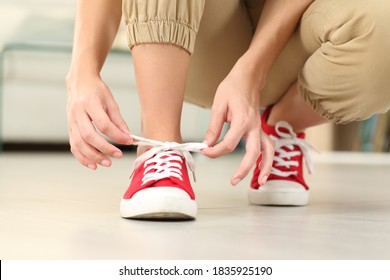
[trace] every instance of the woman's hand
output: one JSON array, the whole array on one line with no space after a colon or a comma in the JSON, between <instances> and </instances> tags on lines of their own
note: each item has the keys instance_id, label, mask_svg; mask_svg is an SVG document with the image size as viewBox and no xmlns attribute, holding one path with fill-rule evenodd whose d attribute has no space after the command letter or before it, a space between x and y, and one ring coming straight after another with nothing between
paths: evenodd
<instances>
[{"instance_id":1,"label":"woman's hand","mask_svg":"<svg viewBox=\"0 0 390 280\"><path fill-rule=\"evenodd\" d=\"M218 87L211 110L212 112L210 124L204 140L210 147L203 150L203 154L209 157L214 158L234 151L234 150L243 136L246 140L246 152L237 171L231 179L231 185L237 185L247 175L261 153L263 154L262 167L262 177L258 179L261 183L264 177L269 174L271 169L274 151L272 140L261 130L261 121L259 107L260 92L264 85L261 75L254 76L250 68L250 63L246 63L245 57L242 57L235 65L229 74ZM230 122L230 127L224 138L220 143L216 144L225 122Z\"/></svg>"},{"instance_id":2,"label":"woman's hand","mask_svg":"<svg viewBox=\"0 0 390 280\"><path fill-rule=\"evenodd\" d=\"M111 161L108 157L121 158L122 154L121 150L111 144L95 130L97 129L114 141L120 144L131 144L133 141L130 135L131 133L121 115L118 107L109 89L97 75L90 77L78 77L77 81L67 78L67 110L69 141L71 146L71 151L81 164L95 170L98 164L107 167L111 166Z\"/></svg>"}]
</instances>

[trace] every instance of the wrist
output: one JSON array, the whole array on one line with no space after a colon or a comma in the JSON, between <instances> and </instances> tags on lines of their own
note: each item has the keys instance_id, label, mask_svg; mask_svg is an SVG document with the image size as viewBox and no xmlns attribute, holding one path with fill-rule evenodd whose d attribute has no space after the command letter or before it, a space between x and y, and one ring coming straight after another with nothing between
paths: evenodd
<instances>
[{"instance_id":1,"label":"wrist","mask_svg":"<svg viewBox=\"0 0 390 280\"><path fill-rule=\"evenodd\" d=\"M257 72L258 73L263 73L266 77L270 71L273 64L277 56L275 56L274 51L270 49L265 46L257 46L251 45L247 51L246 51L242 57L247 61L251 63L253 71Z\"/></svg>"},{"instance_id":2,"label":"wrist","mask_svg":"<svg viewBox=\"0 0 390 280\"><path fill-rule=\"evenodd\" d=\"M88 68L90 69L85 69L85 67L75 68L71 67L69 71L66 76L66 83L74 83L81 80L88 80L101 79L99 71L94 69Z\"/></svg>"},{"instance_id":3,"label":"wrist","mask_svg":"<svg viewBox=\"0 0 390 280\"><path fill-rule=\"evenodd\" d=\"M240 68L243 73L251 82L256 91L260 92L264 86L268 76L269 71L269 67L265 64L261 63L261 60L256 56L250 52L246 52L241 56L237 62Z\"/></svg>"},{"instance_id":4,"label":"wrist","mask_svg":"<svg viewBox=\"0 0 390 280\"><path fill-rule=\"evenodd\" d=\"M70 69L67 76L71 80L76 80L79 78L84 77L88 78L89 77L100 77L100 72L103 66L105 56L102 56L92 48L85 47L80 50L75 50L72 55L72 59Z\"/></svg>"}]
</instances>

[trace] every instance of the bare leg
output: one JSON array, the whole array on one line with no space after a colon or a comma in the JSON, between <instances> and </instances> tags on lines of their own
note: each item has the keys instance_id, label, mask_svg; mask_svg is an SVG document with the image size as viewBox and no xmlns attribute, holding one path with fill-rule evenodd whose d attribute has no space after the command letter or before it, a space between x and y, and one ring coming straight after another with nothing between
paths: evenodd
<instances>
[{"instance_id":1,"label":"bare leg","mask_svg":"<svg viewBox=\"0 0 390 280\"><path fill-rule=\"evenodd\" d=\"M189 67L190 55L183 49L173 45L163 44L144 44L133 47L132 51L135 69L135 74L141 105L141 122L142 136L161 141L171 141L180 142L182 141L180 129L181 114L184 97L185 86ZM142 152L141 148L138 152Z\"/></svg>"},{"instance_id":2,"label":"bare leg","mask_svg":"<svg viewBox=\"0 0 390 280\"><path fill-rule=\"evenodd\" d=\"M289 123L293 128L295 132L303 132L307 128L318 125L328 122L328 120L324 118L314 111L310 106L305 103L300 94L298 88L298 84L296 80L292 85L284 96L273 107L267 122L270 125L274 125L280 121L285 121Z\"/></svg>"}]
</instances>

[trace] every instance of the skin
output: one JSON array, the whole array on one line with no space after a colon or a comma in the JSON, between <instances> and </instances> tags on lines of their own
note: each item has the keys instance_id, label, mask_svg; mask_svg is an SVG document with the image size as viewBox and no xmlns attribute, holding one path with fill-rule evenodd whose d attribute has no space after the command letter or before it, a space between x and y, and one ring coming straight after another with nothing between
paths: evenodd
<instances>
[{"instance_id":1,"label":"skin","mask_svg":"<svg viewBox=\"0 0 390 280\"><path fill-rule=\"evenodd\" d=\"M328 122L328 120L322 117L313 110L302 98L298 89L298 83L296 80L292 85L287 92L278 103L275 104L272 109L267 122L270 125L274 125L280 121L284 120L288 120L288 122L293 128L295 132L304 132L307 128L318 125ZM306 116L303 119L302 116Z\"/></svg>"},{"instance_id":2,"label":"skin","mask_svg":"<svg viewBox=\"0 0 390 280\"><path fill-rule=\"evenodd\" d=\"M135 70L135 74L141 107L141 125L142 135L148 138L163 141L183 142L180 131L180 123L186 80L188 72L190 60L190 55L183 49L176 46L165 44L147 44L136 46L132 49L133 59ZM145 148L141 147L137 153L142 153Z\"/></svg>"},{"instance_id":3,"label":"skin","mask_svg":"<svg viewBox=\"0 0 390 280\"><path fill-rule=\"evenodd\" d=\"M237 62L231 71L218 87L212 108L211 122L205 138L206 143L211 147L202 151L206 156L217 157L233 151L242 137L247 137L246 152L239 168L236 172L231 181L233 185L243 179L254 164L260 152L264 155L260 166L260 174L258 180L260 185L264 184L270 172L273 152L270 147L270 141L265 137L265 133L260 133L259 101L261 97L260 93L264 86L273 63L281 52L291 36L303 13L312 1L308 0L297 1L273 0L265 3L257 28L249 48ZM215 145L221 133L224 122L230 122L230 129L222 141ZM289 115L280 110L278 115L272 118L275 123L280 120L289 121ZM316 125L318 117L312 119L308 117L308 126ZM298 105L305 105L302 100ZM295 109L300 111L300 106ZM301 112L296 115L301 116ZM313 110L311 113L316 114Z\"/></svg>"},{"instance_id":4,"label":"skin","mask_svg":"<svg viewBox=\"0 0 390 280\"><path fill-rule=\"evenodd\" d=\"M129 137L130 132L120 113L117 105L110 91L100 77L100 73L107 55L117 32L121 16L121 0L82 0L77 2L76 27L75 25L74 46L70 70L66 78L67 92L67 110L69 139L73 155L84 165L94 170L98 164L107 167L111 165L111 158L122 158L122 152L99 135L96 131L97 129L117 143L124 144L130 144L134 141Z\"/></svg>"},{"instance_id":5,"label":"skin","mask_svg":"<svg viewBox=\"0 0 390 280\"><path fill-rule=\"evenodd\" d=\"M260 93L264 86L271 66L286 44L305 9L313 1L303 0L297 1L273 0L265 4L256 32L249 48L237 62L228 75L218 87L213 104L209 128L205 136L205 142L210 146L201 152L211 158L219 157L233 151L242 137L246 138L246 152L237 170L231 179L231 184L236 185L247 175L262 152L263 158L260 168L259 185L264 184L271 169L274 151L272 140L262 132L259 113ZM122 155L121 151L98 134L97 129L115 142L128 145L134 141L129 137L131 133L122 117L110 91L100 77L100 71L117 32L121 14L121 0L94 0L92 5L90 0L79 0L77 8L74 48L70 70L66 79L68 99L67 107L69 136L72 154L84 165L95 170L99 164L107 167L111 165L111 157L119 159ZM141 110L142 136L156 140L181 142L180 121L185 85L191 55L179 47L167 44L142 44L135 46L132 50L135 68L136 80L140 98ZM288 115L283 116L283 102L280 107L270 118L274 123L281 119L289 121ZM222 141L217 144L224 122L230 122L230 128ZM294 125L302 128L317 124L318 118L313 118L314 122L301 125L294 121ZM294 97L294 88L285 94ZM307 105L299 101L296 106Z\"/></svg>"}]
</instances>

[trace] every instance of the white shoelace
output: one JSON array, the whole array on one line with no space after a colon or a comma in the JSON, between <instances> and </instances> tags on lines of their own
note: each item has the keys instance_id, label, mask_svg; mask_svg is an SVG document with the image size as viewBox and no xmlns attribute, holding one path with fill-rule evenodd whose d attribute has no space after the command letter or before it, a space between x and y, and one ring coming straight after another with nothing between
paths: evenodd
<instances>
[{"instance_id":1,"label":"white shoelace","mask_svg":"<svg viewBox=\"0 0 390 280\"><path fill-rule=\"evenodd\" d=\"M193 175L194 181L196 181L195 174L195 162L190 152L199 152L203 149L209 147L203 143L184 143L182 144L174 142L162 142L141 137L134 135L129 135L136 140L132 145L145 146L152 146L152 148L148 150L137 158L134 163L134 170L143 163L145 168L144 175L142 179L142 184L145 184L151 181L159 180L165 178L174 177L180 180L183 180L181 169L181 164L183 161L180 155L186 159L187 164ZM156 171L148 173L152 170Z\"/></svg>"},{"instance_id":2,"label":"white shoelace","mask_svg":"<svg viewBox=\"0 0 390 280\"><path fill-rule=\"evenodd\" d=\"M311 159L310 153L310 149L314 150L319 152L315 147L308 142L303 139L298 138L296 134L291 127L287 122L281 121L276 124L275 128L276 132L279 137L271 135L271 139L275 141L275 153L279 154L274 156L275 166L290 168L292 166L298 166L299 162L290 159L293 157L298 156L302 153L306 163L307 168L310 173L314 173L314 166ZM271 173L272 174L283 177L287 177L291 175L297 175L298 171L282 171L272 166ZM294 145L297 145L301 151L294 151ZM282 128L288 131L286 132L281 131ZM283 147L287 149L291 151L286 151Z\"/></svg>"}]
</instances>

